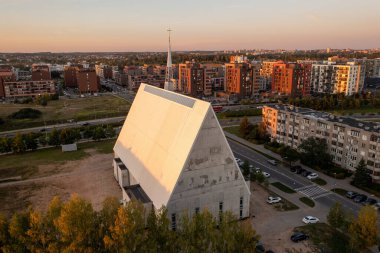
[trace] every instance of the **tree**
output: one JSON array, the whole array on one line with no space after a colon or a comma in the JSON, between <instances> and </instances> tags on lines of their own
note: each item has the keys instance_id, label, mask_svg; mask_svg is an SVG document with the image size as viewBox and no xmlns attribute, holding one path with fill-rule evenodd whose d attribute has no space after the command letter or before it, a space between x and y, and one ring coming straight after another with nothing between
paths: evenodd
<instances>
[{"instance_id":1,"label":"tree","mask_svg":"<svg viewBox=\"0 0 380 253\"><path fill-rule=\"evenodd\" d=\"M102 126L97 126L99 127L96 127L94 131L93 138L94 140L98 140L102 139L106 137L105 134L105 132Z\"/></svg>"},{"instance_id":2,"label":"tree","mask_svg":"<svg viewBox=\"0 0 380 253\"><path fill-rule=\"evenodd\" d=\"M32 119L39 118L42 114L42 112L38 110L30 108L23 108L16 112L11 114L9 117L9 118L16 119Z\"/></svg>"},{"instance_id":3,"label":"tree","mask_svg":"<svg viewBox=\"0 0 380 253\"><path fill-rule=\"evenodd\" d=\"M330 208L330 210L327 216L327 220L330 226L334 227L336 229L342 229L346 227L347 223L346 216L342 208L342 207L341 203L337 202Z\"/></svg>"},{"instance_id":4,"label":"tree","mask_svg":"<svg viewBox=\"0 0 380 253\"><path fill-rule=\"evenodd\" d=\"M299 158L299 153L294 149L288 146L285 146L280 149L280 154L283 159L288 162L291 167L291 163L297 161Z\"/></svg>"},{"instance_id":5,"label":"tree","mask_svg":"<svg viewBox=\"0 0 380 253\"><path fill-rule=\"evenodd\" d=\"M349 228L349 232L351 236L351 245L357 248L360 249L367 247L371 247L377 243L379 234L377 225L378 217L377 211L371 206L363 206L360 210L357 218L351 224Z\"/></svg>"},{"instance_id":6,"label":"tree","mask_svg":"<svg viewBox=\"0 0 380 253\"><path fill-rule=\"evenodd\" d=\"M51 145L56 146L60 145L60 131L56 130L58 129L53 129L53 130L49 135L48 140L48 144Z\"/></svg>"},{"instance_id":7,"label":"tree","mask_svg":"<svg viewBox=\"0 0 380 253\"><path fill-rule=\"evenodd\" d=\"M111 138L115 136L115 131L113 127L111 126L113 125L107 125L106 129L105 130L105 135L107 138Z\"/></svg>"},{"instance_id":8,"label":"tree","mask_svg":"<svg viewBox=\"0 0 380 253\"><path fill-rule=\"evenodd\" d=\"M24 152L26 150L26 146L24 142L23 136L21 134L17 133L13 140L12 148L13 152L18 153Z\"/></svg>"},{"instance_id":9,"label":"tree","mask_svg":"<svg viewBox=\"0 0 380 253\"><path fill-rule=\"evenodd\" d=\"M37 142L36 141L36 136L32 133L30 133L22 136L25 144L26 149L29 150L36 150L38 146Z\"/></svg>"},{"instance_id":10,"label":"tree","mask_svg":"<svg viewBox=\"0 0 380 253\"><path fill-rule=\"evenodd\" d=\"M365 163L365 162L362 158L356 168L352 182L352 184L357 186L360 187L367 187L371 185L372 181L371 175L370 175Z\"/></svg>"},{"instance_id":11,"label":"tree","mask_svg":"<svg viewBox=\"0 0 380 253\"><path fill-rule=\"evenodd\" d=\"M327 169L325 168L328 167L332 164L332 156L327 152L328 150L328 146L326 140L322 139L318 139L311 137L309 137L309 138L303 141L299 147L300 152L300 156L302 163L313 167L317 166L323 169Z\"/></svg>"},{"instance_id":12,"label":"tree","mask_svg":"<svg viewBox=\"0 0 380 253\"><path fill-rule=\"evenodd\" d=\"M242 165L241 167L243 174L243 175L245 178L249 178L250 174L250 165L248 161L246 160L245 160Z\"/></svg>"},{"instance_id":13,"label":"tree","mask_svg":"<svg viewBox=\"0 0 380 253\"><path fill-rule=\"evenodd\" d=\"M242 137L244 137L248 135L252 129L252 126L249 121L247 117L245 117L241 120L240 125L240 127L239 131Z\"/></svg>"},{"instance_id":14,"label":"tree","mask_svg":"<svg viewBox=\"0 0 380 253\"><path fill-rule=\"evenodd\" d=\"M3 137L5 138L0 138L0 153L7 153L12 151L12 148L13 142L12 138L7 138Z\"/></svg>"},{"instance_id":15,"label":"tree","mask_svg":"<svg viewBox=\"0 0 380 253\"><path fill-rule=\"evenodd\" d=\"M72 129L66 128L67 129L62 129L60 132L60 144L66 145L67 144L71 144L73 143L80 138L80 134L79 133L76 129Z\"/></svg>"},{"instance_id":16,"label":"tree","mask_svg":"<svg viewBox=\"0 0 380 253\"><path fill-rule=\"evenodd\" d=\"M67 252L89 252L94 244L96 240L95 236L95 213L90 203L80 198L77 194L73 194L68 202L64 204L61 210L60 216L56 219L54 223L60 233L61 237L61 241L65 247Z\"/></svg>"}]
</instances>

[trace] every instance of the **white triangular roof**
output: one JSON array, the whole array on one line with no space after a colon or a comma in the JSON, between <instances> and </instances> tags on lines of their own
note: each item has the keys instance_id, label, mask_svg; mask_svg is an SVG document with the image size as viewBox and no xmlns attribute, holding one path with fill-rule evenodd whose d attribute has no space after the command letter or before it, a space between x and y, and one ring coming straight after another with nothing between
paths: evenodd
<instances>
[{"instance_id":1,"label":"white triangular roof","mask_svg":"<svg viewBox=\"0 0 380 253\"><path fill-rule=\"evenodd\" d=\"M201 100L195 99L145 84L141 84L116 143L114 149L115 153L123 162L153 202L154 206L159 208L163 205L167 205L180 174L185 164L194 142L210 107L210 104Z\"/></svg>"}]
</instances>

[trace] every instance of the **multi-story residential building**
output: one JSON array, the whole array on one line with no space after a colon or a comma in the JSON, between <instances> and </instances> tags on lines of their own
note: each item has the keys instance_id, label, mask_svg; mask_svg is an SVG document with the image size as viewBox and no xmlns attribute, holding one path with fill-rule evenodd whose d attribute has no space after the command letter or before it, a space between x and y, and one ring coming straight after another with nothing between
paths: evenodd
<instances>
[{"instance_id":1,"label":"multi-story residential building","mask_svg":"<svg viewBox=\"0 0 380 253\"><path fill-rule=\"evenodd\" d=\"M359 65L353 62L349 62L345 64L337 65L331 62L321 64L312 64L311 85L311 93L325 93L329 94L338 93L343 93L346 95L352 95L356 93L360 93L363 89L365 76L365 65Z\"/></svg>"},{"instance_id":2,"label":"multi-story residential building","mask_svg":"<svg viewBox=\"0 0 380 253\"><path fill-rule=\"evenodd\" d=\"M271 89L272 77L274 64L277 62L273 61L263 61L261 64L260 76L262 77L261 85L260 90L265 91L265 90L269 90Z\"/></svg>"},{"instance_id":3,"label":"multi-story residential building","mask_svg":"<svg viewBox=\"0 0 380 253\"><path fill-rule=\"evenodd\" d=\"M26 81L8 82L4 82L5 97L9 98L14 97L33 97L42 95L47 94L55 94L56 92L54 81L48 80L50 81Z\"/></svg>"},{"instance_id":4,"label":"multi-story residential building","mask_svg":"<svg viewBox=\"0 0 380 253\"><path fill-rule=\"evenodd\" d=\"M98 76L103 79L111 79L113 78L112 73L112 67L107 65L99 64L100 65L95 65L95 69L97 76Z\"/></svg>"},{"instance_id":5,"label":"multi-story residential building","mask_svg":"<svg viewBox=\"0 0 380 253\"><path fill-rule=\"evenodd\" d=\"M100 86L100 82L95 70L93 69L79 69L76 73L77 84L79 89L80 94L81 93L95 93L99 92Z\"/></svg>"},{"instance_id":6,"label":"multi-story residential building","mask_svg":"<svg viewBox=\"0 0 380 253\"><path fill-rule=\"evenodd\" d=\"M0 65L0 97L5 97L4 82L12 82L16 81L16 77L14 68L12 66L8 65Z\"/></svg>"},{"instance_id":7,"label":"multi-story residential building","mask_svg":"<svg viewBox=\"0 0 380 253\"><path fill-rule=\"evenodd\" d=\"M360 160L364 159L375 181L380 182L380 125L372 122L359 121L349 117L339 117L328 113L316 111L309 109L283 105L271 105L263 107L263 122L271 139L297 149L300 144L305 140L310 137L325 139L328 145L328 152L332 155L334 163L348 170L354 171Z\"/></svg>"},{"instance_id":8,"label":"multi-story residential building","mask_svg":"<svg viewBox=\"0 0 380 253\"><path fill-rule=\"evenodd\" d=\"M127 75L127 89L131 90L136 92L139 88L141 83L146 83L151 85L157 87L163 88L164 86L165 80L165 76L161 75L150 74L148 75Z\"/></svg>"},{"instance_id":9,"label":"multi-story residential building","mask_svg":"<svg viewBox=\"0 0 380 253\"><path fill-rule=\"evenodd\" d=\"M32 75L30 71L22 70L18 69L17 68L15 72L16 76L16 80L19 81L24 81L31 80Z\"/></svg>"},{"instance_id":10,"label":"multi-story residential building","mask_svg":"<svg viewBox=\"0 0 380 253\"><path fill-rule=\"evenodd\" d=\"M33 64L32 67L32 81L42 81L51 80L51 74L49 65L45 64Z\"/></svg>"},{"instance_id":11,"label":"multi-story residential building","mask_svg":"<svg viewBox=\"0 0 380 253\"><path fill-rule=\"evenodd\" d=\"M288 67L286 63L282 61L277 61L273 66L272 78L271 83L272 81L271 87L272 93L279 95L290 95L292 91L292 89L293 69Z\"/></svg>"},{"instance_id":12,"label":"multi-story residential building","mask_svg":"<svg viewBox=\"0 0 380 253\"><path fill-rule=\"evenodd\" d=\"M205 82L204 80L205 86L204 95L208 96L212 95L214 91L218 91L223 90L224 86L224 68L222 64L202 64L205 70Z\"/></svg>"},{"instance_id":13,"label":"multi-story residential building","mask_svg":"<svg viewBox=\"0 0 380 253\"><path fill-rule=\"evenodd\" d=\"M205 82L206 81L205 74L205 68L198 63L192 62L187 62L183 64L179 64L179 72L178 87L178 91L193 97L200 97L204 95L208 94L212 91L206 91Z\"/></svg>"},{"instance_id":14,"label":"multi-story residential building","mask_svg":"<svg viewBox=\"0 0 380 253\"><path fill-rule=\"evenodd\" d=\"M253 88L254 90L253 83L253 72L251 64L244 62L234 62L232 63L225 64L225 91L230 95L236 96L239 98L245 98L252 97L254 93Z\"/></svg>"},{"instance_id":15,"label":"multi-story residential building","mask_svg":"<svg viewBox=\"0 0 380 253\"><path fill-rule=\"evenodd\" d=\"M81 68L82 70L83 66L79 64L73 65L74 64L67 66L64 67L64 78L65 86L68 87L78 87L77 78L77 73Z\"/></svg>"}]
</instances>

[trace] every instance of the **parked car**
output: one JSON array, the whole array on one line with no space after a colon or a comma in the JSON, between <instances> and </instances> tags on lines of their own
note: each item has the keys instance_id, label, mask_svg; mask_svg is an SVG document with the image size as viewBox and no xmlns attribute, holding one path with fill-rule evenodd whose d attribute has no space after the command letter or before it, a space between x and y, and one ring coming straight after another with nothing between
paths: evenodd
<instances>
[{"instance_id":1,"label":"parked car","mask_svg":"<svg viewBox=\"0 0 380 253\"><path fill-rule=\"evenodd\" d=\"M346 197L350 199L354 199L358 194L357 192L349 191L346 193Z\"/></svg>"},{"instance_id":2,"label":"parked car","mask_svg":"<svg viewBox=\"0 0 380 253\"><path fill-rule=\"evenodd\" d=\"M262 241L261 243L260 241L256 243L255 251L259 253L264 253L265 251L265 249L262 243Z\"/></svg>"},{"instance_id":3,"label":"parked car","mask_svg":"<svg viewBox=\"0 0 380 253\"><path fill-rule=\"evenodd\" d=\"M358 194L353 200L355 201L353 202L360 203L361 203L367 200L368 197L367 196L362 194Z\"/></svg>"},{"instance_id":4,"label":"parked car","mask_svg":"<svg viewBox=\"0 0 380 253\"><path fill-rule=\"evenodd\" d=\"M294 242L298 242L301 241L306 240L310 237L309 236L302 232L297 232L293 234L290 239Z\"/></svg>"},{"instance_id":5,"label":"parked car","mask_svg":"<svg viewBox=\"0 0 380 253\"><path fill-rule=\"evenodd\" d=\"M263 177L269 178L270 177L270 173L262 171L264 172L261 173L265 176Z\"/></svg>"},{"instance_id":6,"label":"parked car","mask_svg":"<svg viewBox=\"0 0 380 253\"><path fill-rule=\"evenodd\" d=\"M296 172L301 169L302 169L302 167L298 165L294 166L293 165L290 169L290 171L295 173Z\"/></svg>"},{"instance_id":7,"label":"parked car","mask_svg":"<svg viewBox=\"0 0 380 253\"><path fill-rule=\"evenodd\" d=\"M275 160L267 160L267 162L273 165L277 165L277 161Z\"/></svg>"},{"instance_id":8,"label":"parked car","mask_svg":"<svg viewBox=\"0 0 380 253\"><path fill-rule=\"evenodd\" d=\"M311 173L312 175L312 172L305 170L302 172L302 176L306 177L310 175Z\"/></svg>"},{"instance_id":9,"label":"parked car","mask_svg":"<svg viewBox=\"0 0 380 253\"><path fill-rule=\"evenodd\" d=\"M282 200L280 197L274 196L269 196L267 199L267 203L271 204L278 203Z\"/></svg>"},{"instance_id":10,"label":"parked car","mask_svg":"<svg viewBox=\"0 0 380 253\"><path fill-rule=\"evenodd\" d=\"M376 200L372 198L366 198L368 199L361 203L363 205L371 205L371 206L377 203L377 200Z\"/></svg>"},{"instance_id":11,"label":"parked car","mask_svg":"<svg viewBox=\"0 0 380 253\"><path fill-rule=\"evenodd\" d=\"M311 216L306 216L301 220L306 224L311 224L319 222L319 219L317 217Z\"/></svg>"},{"instance_id":12,"label":"parked car","mask_svg":"<svg viewBox=\"0 0 380 253\"><path fill-rule=\"evenodd\" d=\"M310 174L306 177L310 180L312 180L318 178L318 174L316 173L312 173Z\"/></svg>"}]
</instances>

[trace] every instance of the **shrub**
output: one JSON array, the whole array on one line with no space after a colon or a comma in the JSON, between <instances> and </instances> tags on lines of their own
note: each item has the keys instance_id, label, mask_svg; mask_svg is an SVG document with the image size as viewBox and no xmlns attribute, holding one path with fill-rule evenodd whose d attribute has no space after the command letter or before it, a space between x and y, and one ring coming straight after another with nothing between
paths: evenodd
<instances>
[{"instance_id":1,"label":"shrub","mask_svg":"<svg viewBox=\"0 0 380 253\"><path fill-rule=\"evenodd\" d=\"M30 108L23 108L16 112L11 114L9 117L9 118L16 119L33 119L38 118L41 116L42 112L38 110Z\"/></svg>"}]
</instances>

